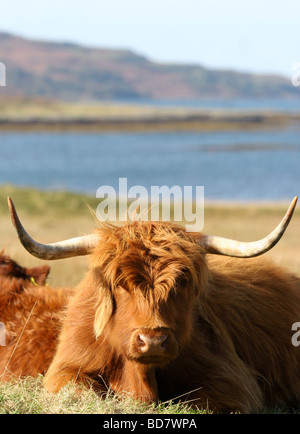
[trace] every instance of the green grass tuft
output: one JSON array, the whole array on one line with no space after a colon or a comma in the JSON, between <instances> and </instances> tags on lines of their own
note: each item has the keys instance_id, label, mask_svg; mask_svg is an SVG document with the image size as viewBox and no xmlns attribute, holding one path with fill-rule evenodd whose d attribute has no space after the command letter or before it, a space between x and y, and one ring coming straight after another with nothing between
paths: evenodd
<instances>
[{"instance_id":1,"label":"green grass tuft","mask_svg":"<svg viewBox=\"0 0 300 434\"><path fill-rule=\"evenodd\" d=\"M0 414L103 414L195 414L195 411L190 409L187 404L179 403L175 404L171 402L157 405L153 404L145 404L133 399L129 397L119 397L109 392L106 398L101 398L91 389L84 389L79 396L76 390L76 386L69 384L56 394L49 394L43 387L43 376L41 374L36 378L27 377L21 380L15 380L5 383L0 383Z\"/></svg>"}]
</instances>

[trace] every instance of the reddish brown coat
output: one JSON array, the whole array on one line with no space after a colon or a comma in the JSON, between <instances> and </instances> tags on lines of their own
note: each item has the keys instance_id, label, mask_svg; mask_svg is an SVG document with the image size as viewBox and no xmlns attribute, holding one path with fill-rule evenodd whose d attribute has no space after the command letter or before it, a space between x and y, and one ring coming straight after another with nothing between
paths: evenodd
<instances>
[{"instance_id":1,"label":"reddish brown coat","mask_svg":"<svg viewBox=\"0 0 300 434\"><path fill-rule=\"evenodd\" d=\"M67 303L69 290L54 290L44 285L50 270L48 264L32 268L24 268L2 252L0 256L0 321L5 325L5 346L0 346L0 379L5 380L26 375L34 376L40 373L45 373L53 357L61 324L62 309Z\"/></svg>"}]
</instances>

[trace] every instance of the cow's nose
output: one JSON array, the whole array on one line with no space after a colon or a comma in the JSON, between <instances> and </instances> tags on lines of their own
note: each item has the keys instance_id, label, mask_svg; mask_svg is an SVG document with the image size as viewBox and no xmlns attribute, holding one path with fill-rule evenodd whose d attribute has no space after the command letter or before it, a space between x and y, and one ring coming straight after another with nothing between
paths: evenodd
<instances>
[{"instance_id":1,"label":"cow's nose","mask_svg":"<svg viewBox=\"0 0 300 434\"><path fill-rule=\"evenodd\" d=\"M165 346L167 343L168 335L166 334L152 335L148 335L144 333L140 333L137 337L137 344L139 348L140 351L145 354L150 355L156 356L164 354L165 350Z\"/></svg>"}]
</instances>

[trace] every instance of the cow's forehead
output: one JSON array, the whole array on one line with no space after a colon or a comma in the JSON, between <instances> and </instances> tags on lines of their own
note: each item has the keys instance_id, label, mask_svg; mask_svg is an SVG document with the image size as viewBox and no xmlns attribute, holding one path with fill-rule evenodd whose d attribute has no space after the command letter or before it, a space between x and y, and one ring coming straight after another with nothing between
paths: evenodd
<instances>
[{"instance_id":1,"label":"cow's forehead","mask_svg":"<svg viewBox=\"0 0 300 434\"><path fill-rule=\"evenodd\" d=\"M153 256L152 254L146 255L132 254L128 253L128 255L125 254L122 258L116 258L118 266L117 278L125 277L121 280L130 279L136 282L147 282L150 284L155 285L155 283L169 280L171 275L173 280L179 275L181 275L185 269L184 262L177 257L173 257L169 254L166 256Z\"/></svg>"},{"instance_id":2,"label":"cow's forehead","mask_svg":"<svg viewBox=\"0 0 300 434\"><path fill-rule=\"evenodd\" d=\"M172 242L174 238L183 238L191 240L191 233L186 233L184 227L170 222L146 221L136 221L128 223L126 222L121 226L114 226L106 224L101 224L99 231L102 236L114 237L120 240L137 240L145 242L159 240L159 239Z\"/></svg>"},{"instance_id":3,"label":"cow's forehead","mask_svg":"<svg viewBox=\"0 0 300 434\"><path fill-rule=\"evenodd\" d=\"M176 278L182 274L185 269L195 276L195 271L203 261L203 254L200 247L193 239L191 235L186 233L184 228L176 225L158 222L135 222L121 227L112 227L103 225L99 230L99 243L94 250L91 256L91 264L106 280L112 288L119 284L130 288L139 287L158 287L159 284L170 287L174 285Z\"/></svg>"},{"instance_id":4,"label":"cow's forehead","mask_svg":"<svg viewBox=\"0 0 300 434\"><path fill-rule=\"evenodd\" d=\"M107 225L102 225L99 229L99 244L95 252L112 252L116 255L123 256L128 249L131 252L135 250L141 255L152 255L152 259L156 256L165 256L169 253L176 254L176 250L180 254L185 251L192 251L200 254L200 249L198 241L199 234L187 233L183 227L169 222L152 222L138 221L118 227Z\"/></svg>"}]
</instances>

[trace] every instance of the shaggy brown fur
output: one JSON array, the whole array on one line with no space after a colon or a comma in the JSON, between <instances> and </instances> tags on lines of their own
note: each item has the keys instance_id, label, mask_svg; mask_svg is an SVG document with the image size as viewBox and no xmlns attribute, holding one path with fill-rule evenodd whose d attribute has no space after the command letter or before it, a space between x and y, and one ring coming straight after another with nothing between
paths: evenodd
<instances>
[{"instance_id":1,"label":"shaggy brown fur","mask_svg":"<svg viewBox=\"0 0 300 434\"><path fill-rule=\"evenodd\" d=\"M50 270L48 265L27 269L22 267L2 252L0 256L0 320L5 326L5 346L0 347L0 379L4 380L25 375L35 376L39 373L45 373L53 357L55 351L57 338L62 320L62 309L68 299L69 290L53 290L44 285Z\"/></svg>"},{"instance_id":2,"label":"shaggy brown fur","mask_svg":"<svg viewBox=\"0 0 300 434\"><path fill-rule=\"evenodd\" d=\"M300 347L292 346L292 324L300 319L300 278L262 259L240 259L206 256L199 245L201 234L186 233L183 228L172 224L153 222L136 222L120 227L104 226L99 229L99 244L91 255L90 270L71 299L64 318L60 317L58 305L65 306L66 301L58 298L55 308L45 303L44 308L48 314L52 311L57 313L47 325L53 327L53 336L58 333L57 322L63 320L62 330L59 336L57 350L44 380L45 388L52 392L58 391L70 381L90 383L102 393L110 386L115 392L131 395L143 401L164 401L178 397L189 401L198 408L207 407L216 412L240 411L245 413L259 411L266 405L298 404L300 400ZM158 353L143 352L143 345L148 341L153 342L163 341ZM47 339L43 339L44 330L32 329L33 323L25 329L33 334L37 333L39 342L44 349L48 349ZM25 363L28 354L25 345L18 356L19 363ZM39 362L30 360L27 366L28 370ZM41 291L34 300L44 297ZM42 307L36 319L42 315Z\"/></svg>"}]
</instances>

